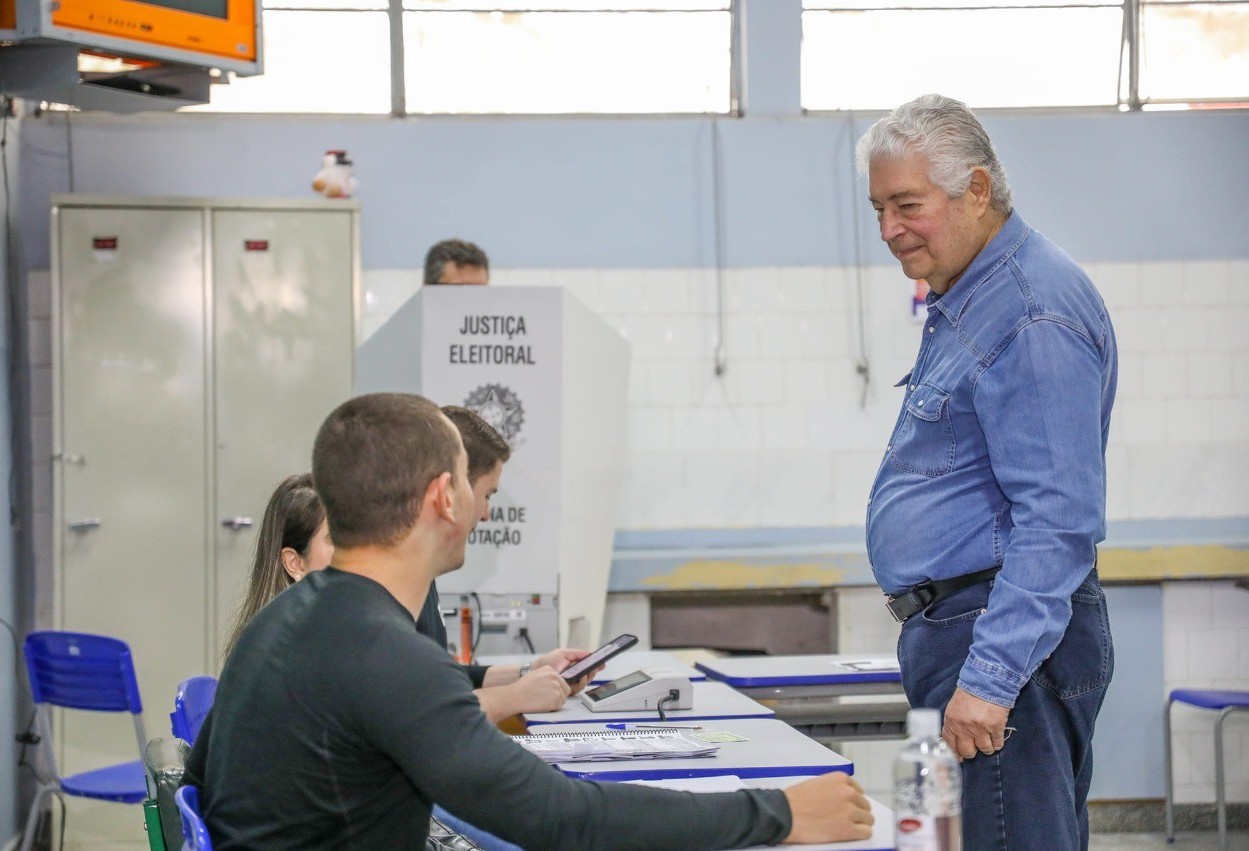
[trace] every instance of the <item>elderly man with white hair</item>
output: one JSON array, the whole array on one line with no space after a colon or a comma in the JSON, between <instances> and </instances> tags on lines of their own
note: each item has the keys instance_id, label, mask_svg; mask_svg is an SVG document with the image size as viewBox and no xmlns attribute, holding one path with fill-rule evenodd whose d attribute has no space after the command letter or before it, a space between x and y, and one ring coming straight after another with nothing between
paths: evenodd
<instances>
[{"instance_id":1,"label":"elderly man with white hair","mask_svg":"<svg viewBox=\"0 0 1249 851\"><path fill-rule=\"evenodd\" d=\"M1096 545L1105 538L1106 445L1118 371L1115 337L1105 305L1088 277L1066 253L1028 225L1015 209L1003 168L982 125L964 103L928 94L898 108L871 127L858 143L858 165L868 176L870 198L884 240L908 277L928 282L927 316L913 370L901 380L902 407L870 497L867 525L869 558L892 615L903 624L898 648L904 684L911 705L944 710L943 736L962 761L965 848L1074 850L1088 846L1087 797L1092 770L1092 733L1114 665L1105 601L1096 572Z\"/></svg>"}]
</instances>

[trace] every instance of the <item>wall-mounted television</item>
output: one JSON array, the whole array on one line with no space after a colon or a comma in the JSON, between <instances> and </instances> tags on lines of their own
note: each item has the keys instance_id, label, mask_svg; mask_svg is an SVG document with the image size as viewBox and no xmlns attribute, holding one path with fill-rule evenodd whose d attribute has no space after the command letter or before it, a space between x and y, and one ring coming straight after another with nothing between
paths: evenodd
<instances>
[{"instance_id":1,"label":"wall-mounted television","mask_svg":"<svg viewBox=\"0 0 1249 851\"><path fill-rule=\"evenodd\" d=\"M261 72L260 0L67 0L0 0L0 30L13 26L16 42L45 41L71 44L120 56L143 58L251 75Z\"/></svg>"}]
</instances>

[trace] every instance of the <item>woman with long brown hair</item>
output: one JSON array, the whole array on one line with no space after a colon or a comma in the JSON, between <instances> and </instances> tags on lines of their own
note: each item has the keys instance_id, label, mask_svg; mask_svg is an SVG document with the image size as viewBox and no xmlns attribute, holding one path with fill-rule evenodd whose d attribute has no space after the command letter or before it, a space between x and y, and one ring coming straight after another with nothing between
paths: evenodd
<instances>
[{"instance_id":1,"label":"woman with long brown hair","mask_svg":"<svg viewBox=\"0 0 1249 851\"><path fill-rule=\"evenodd\" d=\"M313 487L311 473L290 475L278 485L268 502L259 531L245 598L234 620L223 658L227 658L245 627L262 607L305 574L328 566L333 554L333 546L330 540L323 506Z\"/></svg>"}]
</instances>

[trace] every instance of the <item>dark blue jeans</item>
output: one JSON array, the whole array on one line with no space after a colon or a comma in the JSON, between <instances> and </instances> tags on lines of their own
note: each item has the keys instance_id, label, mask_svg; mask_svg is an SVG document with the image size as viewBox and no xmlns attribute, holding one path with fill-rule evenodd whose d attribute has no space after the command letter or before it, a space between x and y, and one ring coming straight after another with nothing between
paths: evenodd
<instances>
[{"instance_id":1,"label":"dark blue jeans","mask_svg":"<svg viewBox=\"0 0 1249 851\"><path fill-rule=\"evenodd\" d=\"M1095 722L1113 671L1113 651L1104 596L1094 570L1072 597L1072 620L1060 644L1022 689L1006 724L1014 729L1000 752L963 761L963 840L966 851L1007 850L1066 851L1088 847L1087 797L1092 773L1091 745ZM988 605L991 581L961 590L908 619L903 626L898 649L904 687L911 706L944 709L956 689L958 674L969 652L975 621Z\"/></svg>"}]
</instances>

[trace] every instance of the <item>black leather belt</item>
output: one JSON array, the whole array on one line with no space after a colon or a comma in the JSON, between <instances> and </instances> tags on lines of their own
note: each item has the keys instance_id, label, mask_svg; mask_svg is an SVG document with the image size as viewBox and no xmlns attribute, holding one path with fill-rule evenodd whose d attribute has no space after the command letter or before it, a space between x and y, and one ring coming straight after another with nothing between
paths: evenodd
<instances>
[{"instance_id":1,"label":"black leather belt","mask_svg":"<svg viewBox=\"0 0 1249 851\"><path fill-rule=\"evenodd\" d=\"M998 566L974 573L943 580L931 580L920 584L899 595L887 597L886 607L897 622L901 623L939 600L955 592L991 579L1002 569Z\"/></svg>"}]
</instances>

